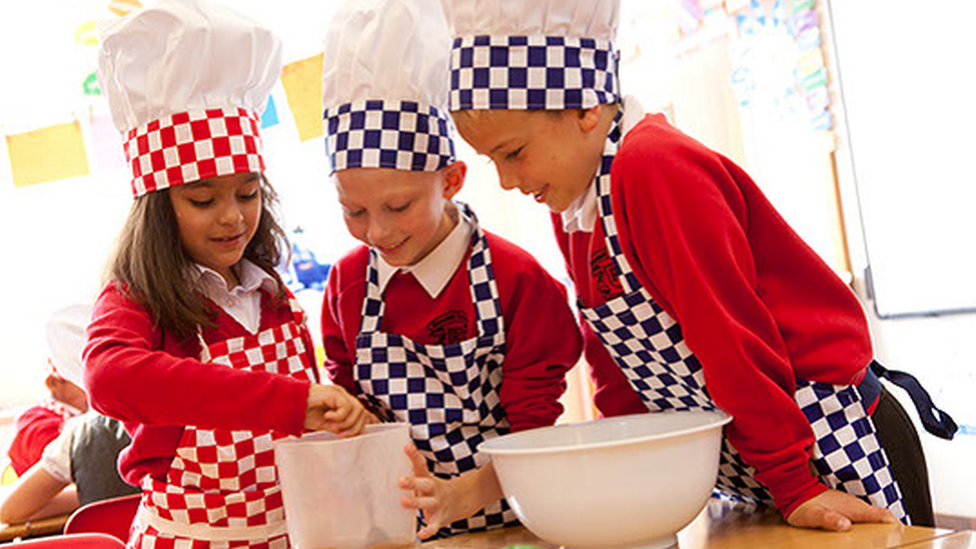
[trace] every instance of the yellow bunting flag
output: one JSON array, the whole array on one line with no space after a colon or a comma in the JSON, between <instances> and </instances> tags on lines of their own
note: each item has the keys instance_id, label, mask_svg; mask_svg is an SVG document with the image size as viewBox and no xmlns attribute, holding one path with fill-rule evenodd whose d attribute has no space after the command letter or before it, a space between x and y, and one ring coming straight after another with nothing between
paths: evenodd
<instances>
[{"instance_id":1,"label":"yellow bunting flag","mask_svg":"<svg viewBox=\"0 0 976 549\"><path fill-rule=\"evenodd\" d=\"M83 45L97 45L98 41L95 32L96 22L92 21L88 21L80 25L75 32L75 39L78 44Z\"/></svg>"},{"instance_id":2,"label":"yellow bunting flag","mask_svg":"<svg viewBox=\"0 0 976 549\"><path fill-rule=\"evenodd\" d=\"M285 65L282 70L281 79L290 109L294 117L300 140L304 141L323 136L322 107L322 76L324 54L320 54Z\"/></svg>"},{"instance_id":3,"label":"yellow bunting flag","mask_svg":"<svg viewBox=\"0 0 976 549\"><path fill-rule=\"evenodd\" d=\"M108 9L117 15L124 16L133 11L142 7L142 3L137 0L111 0L108 5Z\"/></svg>"},{"instance_id":4,"label":"yellow bunting flag","mask_svg":"<svg viewBox=\"0 0 976 549\"><path fill-rule=\"evenodd\" d=\"M80 125L77 120L72 123L51 126L23 133L5 136L15 186L20 187L88 174L89 169Z\"/></svg>"}]
</instances>

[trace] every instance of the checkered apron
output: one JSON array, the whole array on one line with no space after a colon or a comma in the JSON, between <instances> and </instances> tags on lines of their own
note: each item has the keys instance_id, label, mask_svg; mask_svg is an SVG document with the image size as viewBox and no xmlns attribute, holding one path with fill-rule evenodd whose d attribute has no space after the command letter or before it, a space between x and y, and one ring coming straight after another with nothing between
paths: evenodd
<instances>
[{"instance_id":1,"label":"checkered apron","mask_svg":"<svg viewBox=\"0 0 976 549\"><path fill-rule=\"evenodd\" d=\"M583 315L650 411L716 409L706 390L701 364L685 342L680 325L662 308L640 284L622 251L612 209L610 168L622 136L619 113L608 136L601 166L596 178L599 213L608 250L624 293L620 296L594 308L579 307ZM832 488L859 496L877 506L889 509L905 523L909 520L903 507L901 494L888 466L888 460L878 440L859 387L828 384L797 380L796 401L810 423L816 438L812 454L812 463L821 480ZM755 480L755 469L745 463L728 440L724 439L716 491L717 496L767 505L773 503L769 491ZM878 383L870 367L865 384Z\"/></svg>"},{"instance_id":2,"label":"checkered apron","mask_svg":"<svg viewBox=\"0 0 976 549\"><path fill-rule=\"evenodd\" d=\"M228 548L287 549L289 545L285 527L283 503L274 463L273 442L286 435L269 431L205 429L188 426L184 431L164 482L147 476L143 482L143 495L133 532L130 536L129 547L153 549L219 549ZM198 332L202 350L200 360L244 370L267 371L303 379L316 379L313 361L305 344L308 334L303 311L293 297L288 297L293 319L283 324L257 333L207 344Z\"/></svg>"},{"instance_id":3,"label":"checkered apron","mask_svg":"<svg viewBox=\"0 0 976 549\"><path fill-rule=\"evenodd\" d=\"M475 223L471 252L467 265L471 294L474 303L479 336L459 343L443 345L423 345L401 335L379 331L385 306L379 290L375 251L371 250L367 274L368 286L363 306L360 332L357 337L355 375L359 388L376 409L397 421L410 423L413 442L427 460L429 469L439 478L452 478L487 464L490 458L476 450L483 441L508 433L510 427L499 398L505 349L504 323L490 253L484 233ZM484 508L470 518L457 521L439 531L437 538L517 524L515 516L503 499Z\"/></svg>"}]
</instances>

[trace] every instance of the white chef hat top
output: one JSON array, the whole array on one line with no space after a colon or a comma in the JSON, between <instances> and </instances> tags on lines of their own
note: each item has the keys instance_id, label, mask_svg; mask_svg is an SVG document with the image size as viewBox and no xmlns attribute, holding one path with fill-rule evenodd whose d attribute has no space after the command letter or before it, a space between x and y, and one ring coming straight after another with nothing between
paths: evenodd
<instances>
[{"instance_id":1,"label":"white chef hat top","mask_svg":"<svg viewBox=\"0 0 976 549\"><path fill-rule=\"evenodd\" d=\"M619 94L617 53L613 45L619 21L619 0L441 0L454 38L451 61L451 110L478 109L558 109L589 108L598 104L617 102Z\"/></svg>"},{"instance_id":2,"label":"white chef hat top","mask_svg":"<svg viewBox=\"0 0 976 549\"><path fill-rule=\"evenodd\" d=\"M376 167L418 171L436 171L453 162L455 155L448 112L450 35L438 0L347 0L333 16L327 33L323 71L323 100L326 147L333 171L361 167Z\"/></svg>"},{"instance_id":3,"label":"white chef hat top","mask_svg":"<svg viewBox=\"0 0 976 549\"><path fill-rule=\"evenodd\" d=\"M214 176L264 170L259 132L260 118L281 69L281 42L271 31L225 7L202 0L162 0L154 7L139 10L100 29L99 84L107 97L115 125L123 134L126 156L132 170L132 187L134 196Z\"/></svg>"},{"instance_id":4,"label":"white chef hat top","mask_svg":"<svg viewBox=\"0 0 976 549\"><path fill-rule=\"evenodd\" d=\"M86 329L90 321L92 310L91 306L78 304L68 306L53 313L46 326L45 335L49 360L58 375L81 388L85 387L83 380L82 352L86 341Z\"/></svg>"}]
</instances>

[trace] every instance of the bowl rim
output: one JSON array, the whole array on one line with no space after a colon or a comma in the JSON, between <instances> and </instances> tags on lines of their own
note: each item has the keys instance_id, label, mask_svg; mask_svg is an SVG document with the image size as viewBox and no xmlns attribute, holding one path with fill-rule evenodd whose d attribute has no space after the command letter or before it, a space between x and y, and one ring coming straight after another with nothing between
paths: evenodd
<instances>
[{"instance_id":1,"label":"bowl rim","mask_svg":"<svg viewBox=\"0 0 976 549\"><path fill-rule=\"evenodd\" d=\"M520 455L544 453L564 453L631 445L666 438L670 438L688 435L724 426L733 420L732 416L717 408L713 410L700 409L677 411L663 411L633 414L568 423L512 433L487 440L479 446L479 450L489 455ZM700 425L666 433L658 433L632 438L575 445L559 445L541 448L525 448L519 449L491 448L492 443L506 437L517 437L523 434L537 432L541 429L548 430L562 429L587 424L611 422L615 423L662 413L668 414L681 413L694 413L716 416L713 420Z\"/></svg>"}]
</instances>

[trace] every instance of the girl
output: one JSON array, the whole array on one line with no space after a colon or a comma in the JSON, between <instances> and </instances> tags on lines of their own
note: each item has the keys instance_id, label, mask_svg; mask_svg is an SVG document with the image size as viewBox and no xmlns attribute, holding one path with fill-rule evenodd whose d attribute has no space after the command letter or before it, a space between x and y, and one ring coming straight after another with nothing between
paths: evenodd
<instances>
[{"instance_id":1,"label":"girl","mask_svg":"<svg viewBox=\"0 0 976 549\"><path fill-rule=\"evenodd\" d=\"M749 177L733 163L675 130L660 115L646 117L632 100L619 101L614 40L619 1L545 0L528 4L514 0L443 0L455 35L451 72L451 108L461 136L495 163L503 188L518 189L551 207L557 238L578 291L581 311L586 321L586 349L597 386L619 395L627 384L650 411L719 407L731 414L717 489L738 498L775 504L791 525L844 530L857 521L910 520L931 525L931 505L920 446L910 420L878 383L866 319L855 296L780 217ZM608 416L634 411L635 400L599 398L597 404ZM950 436L954 427L945 415L942 433ZM930 401L920 410L934 419Z\"/></svg>"},{"instance_id":2,"label":"girl","mask_svg":"<svg viewBox=\"0 0 976 549\"><path fill-rule=\"evenodd\" d=\"M401 487L415 492L403 504L423 511L422 539L514 524L515 516L505 503L487 457L477 451L481 441L512 431L553 424L563 409L558 401L565 388L564 374L579 358L582 342L563 287L523 250L480 228L472 211L451 201L464 184L465 164L456 160L446 112L449 34L435 0L349 0L335 15L328 32L323 79L327 145L338 196L350 234L365 244L340 260L331 270L323 304L322 327L329 375L336 383L367 399L381 417L412 424L414 476L402 480Z\"/></svg>"},{"instance_id":3,"label":"girl","mask_svg":"<svg viewBox=\"0 0 976 549\"><path fill-rule=\"evenodd\" d=\"M100 39L99 77L116 123L125 136L127 157L133 169L132 188L136 199L117 245L108 282L95 304L85 354L87 382L93 407L123 421L133 441L119 458L119 470L128 482L142 486L143 496L129 542L129 547L287 547L282 501L274 465L273 440L320 428L347 435L359 433L369 414L342 388L319 384L305 316L274 271L284 239L272 213L275 196L263 173L258 120L280 71L280 41L266 29L222 7L195 0L163 1L157 7L140 11L111 25Z\"/></svg>"}]
</instances>

